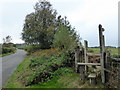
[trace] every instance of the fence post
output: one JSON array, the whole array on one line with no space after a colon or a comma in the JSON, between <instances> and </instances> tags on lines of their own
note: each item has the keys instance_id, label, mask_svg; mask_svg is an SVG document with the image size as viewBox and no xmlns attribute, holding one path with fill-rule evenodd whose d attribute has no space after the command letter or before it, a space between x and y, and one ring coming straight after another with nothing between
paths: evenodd
<instances>
[{"instance_id":1,"label":"fence post","mask_svg":"<svg viewBox=\"0 0 120 90\"><path fill-rule=\"evenodd\" d=\"M75 49L75 71L78 72L78 65L77 64L80 59L80 49L78 45Z\"/></svg>"},{"instance_id":2,"label":"fence post","mask_svg":"<svg viewBox=\"0 0 120 90\"><path fill-rule=\"evenodd\" d=\"M80 79L82 83L84 83L85 77L85 66L84 65L80 65L79 69L80 75Z\"/></svg>"},{"instance_id":3,"label":"fence post","mask_svg":"<svg viewBox=\"0 0 120 90\"><path fill-rule=\"evenodd\" d=\"M88 63L88 57L87 53L88 45L88 41L86 40L84 40L84 53L85 63ZM88 70L88 66L86 65L85 65L85 72L86 74Z\"/></svg>"},{"instance_id":4,"label":"fence post","mask_svg":"<svg viewBox=\"0 0 120 90\"><path fill-rule=\"evenodd\" d=\"M105 52L104 48L105 46L104 35L103 34L104 28L103 30L102 25L99 25L99 40L100 46L101 60L100 59L101 67L101 74L102 82L105 83L105 73L103 69L104 67L104 63L105 59L104 61L105 57L105 54L104 56Z\"/></svg>"}]
</instances>

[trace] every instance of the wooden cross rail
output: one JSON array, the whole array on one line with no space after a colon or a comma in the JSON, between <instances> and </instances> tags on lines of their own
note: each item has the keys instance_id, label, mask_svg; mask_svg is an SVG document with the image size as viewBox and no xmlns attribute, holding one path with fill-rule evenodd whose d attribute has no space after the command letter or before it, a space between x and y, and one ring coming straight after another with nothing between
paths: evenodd
<instances>
[{"instance_id":1,"label":"wooden cross rail","mask_svg":"<svg viewBox=\"0 0 120 90\"><path fill-rule=\"evenodd\" d=\"M102 54L98 53L87 53L88 56L100 56Z\"/></svg>"},{"instance_id":2,"label":"wooden cross rail","mask_svg":"<svg viewBox=\"0 0 120 90\"><path fill-rule=\"evenodd\" d=\"M102 64L98 63L77 63L77 65L93 65L100 66Z\"/></svg>"},{"instance_id":3,"label":"wooden cross rail","mask_svg":"<svg viewBox=\"0 0 120 90\"><path fill-rule=\"evenodd\" d=\"M112 74L116 74L110 70L103 68L100 69L103 70Z\"/></svg>"},{"instance_id":4,"label":"wooden cross rail","mask_svg":"<svg viewBox=\"0 0 120 90\"><path fill-rule=\"evenodd\" d=\"M110 58L114 60L112 61L115 61L120 62L120 58Z\"/></svg>"}]
</instances>

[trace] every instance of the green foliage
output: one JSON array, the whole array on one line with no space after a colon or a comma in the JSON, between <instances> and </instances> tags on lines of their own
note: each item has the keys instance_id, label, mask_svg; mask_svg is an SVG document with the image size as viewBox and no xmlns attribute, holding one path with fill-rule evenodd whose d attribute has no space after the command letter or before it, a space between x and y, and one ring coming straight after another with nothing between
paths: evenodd
<instances>
[{"instance_id":1,"label":"green foliage","mask_svg":"<svg viewBox=\"0 0 120 90\"><path fill-rule=\"evenodd\" d=\"M65 74L70 73L68 74L73 73L73 70L72 70L68 68L64 67L65 68L60 68L54 72L53 72L51 76L53 77L57 77L62 75Z\"/></svg>"},{"instance_id":2,"label":"green foliage","mask_svg":"<svg viewBox=\"0 0 120 90\"><path fill-rule=\"evenodd\" d=\"M31 67L29 68L36 68L34 67L38 68L34 71L33 75L29 76L29 77L26 84L28 85L35 84L36 83L45 81L49 78L50 78L52 72L58 69L60 67L65 65L63 64L67 59L67 57L65 56L57 57L51 56L53 57L49 56L41 56L39 57L38 57L31 59L31 62L29 66Z\"/></svg>"},{"instance_id":3,"label":"green foliage","mask_svg":"<svg viewBox=\"0 0 120 90\"><path fill-rule=\"evenodd\" d=\"M15 47L11 47L10 45L10 48L7 44L7 47L3 45L2 49L1 47L2 51L0 51L0 56L5 56L9 55L13 53L15 53L16 49Z\"/></svg>"},{"instance_id":4,"label":"green foliage","mask_svg":"<svg viewBox=\"0 0 120 90\"><path fill-rule=\"evenodd\" d=\"M54 37L53 46L56 47L64 46L65 49L71 49L75 48L76 45L77 47L77 40L76 42L77 38L74 30L70 30L67 26L63 25L60 25L58 28L57 32L56 32Z\"/></svg>"},{"instance_id":5,"label":"green foliage","mask_svg":"<svg viewBox=\"0 0 120 90\"><path fill-rule=\"evenodd\" d=\"M69 66L68 64L70 64L69 61L70 60L69 56L70 52L68 51L64 52L66 51L63 51L59 52L55 52L59 54L59 56L55 56L51 54L47 55L45 55L37 57L31 59L31 62L29 66L32 70L32 68L36 68L36 69L32 75L30 76L29 77L27 80L26 84L28 85L35 84L39 82L43 82L44 81L49 80L49 78L51 78L55 75L51 75L52 73L53 72L60 68L60 67ZM64 72L68 72L67 70L65 71L64 69Z\"/></svg>"},{"instance_id":6,"label":"green foliage","mask_svg":"<svg viewBox=\"0 0 120 90\"><path fill-rule=\"evenodd\" d=\"M89 87L94 88L95 86L89 86L89 81L88 84L79 84L82 82L79 79L79 74L75 73L71 68L67 67L66 66L66 65L61 62L63 62L69 59L69 54L72 52L68 51L59 51L55 49L51 49L49 50L42 50L38 52L38 51L34 53L30 56L27 57L17 68L11 76L8 81L6 85L5 84L5 88L84 88ZM35 63L37 62L41 64L37 64L33 65L31 64L35 62ZM96 87L98 87L99 88L101 84L97 84ZM34 54L39 56L35 56L34 58ZM54 61L55 59L55 63ZM60 64L60 68L59 66Z\"/></svg>"},{"instance_id":7,"label":"green foliage","mask_svg":"<svg viewBox=\"0 0 120 90\"><path fill-rule=\"evenodd\" d=\"M12 37L8 35L8 37L7 35L4 39L3 37L3 43L11 43L12 38L10 38Z\"/></svg>"},{"instance_id":8,"label":"green foliage","mask_svg":"<svg viewBox=\"0 0 120 90\"><path fill-rule=\"evenodd\" d=\"M29 53L32 53L38 50L40 50L40 47L42 46L38 45L28 45L23 48Z\"/></svg>"},{"instance_id":9,"label":"green foliage","mask_svg":"<svg viewBox=\"0 0 120 90\"><path fill-rule=\"evenodd\" d=\"M25 22L22 35L22 39L27 43L32 44L40 44L42 49L46 48L50 48L50 46L52 43L53 38L56 26L56 14L57 14L55 10L53 8L52 10L52 5L50 4L51 3L45 0L40 0L42 1L37 2L34 8L35 10L36 11L26 16Z\"/></svg>"},{"instance_id":10,"label":"green foliage","mask_svg":"<svg viewBox=\"0 0 120 90\"><path fill-rule=\"evenodd\" d=\"M15 51L15 48L11 48L3 47L2 50L2 54L10 53Z\"/></svg>"},{"instance_id":11,"label":"green foliage","mask_svg":"<svg viewBox=\"0 0 120 90\"><path fill-rule=\"evenodd\" d=\"M73 88L77 87L77 86L79 83L79 74L74 73L74 71L70 68L69 68L64 67L60 68L51 74L51 76L52 78L46 82L43 82L36 85L29 86L28 88Z\"/></svg>"},{"instance_id":12,"label":"green foliage","mask_svg":"<svg viewBox=\"0 0 120 90\"><path fill-rule=\"evenodd\" d=\"M3 38L3 44L1 46L0 54L3 54L0 56L5 56L15 52L16 50L16 48L15 48L13 43L11 43L12 38L10 38L12 37L8 35L7 37Z\"/></svg>"},{"instance_id":13,"label":"green foliage","mask_svg":"<svg viewBox=\"0 0 120 90\"><path fill-rule=\"evenodd\" d=\"M77 41L79 41L79 38L76 33L74 29L75 28L72 28L70 24L66 19L66 16L65 18L61 18L61 16L58 16L58 18L56 18L57 13L56 10L53 9L51 4L49 4L51 3L45 0L43 0L38 2L37 2L34 9L35 9L35 12L32 13L26 16L25 22L22 35L22 38L26 43L31 44L39 44L42 46L39 48L43 49L50 48L53 43L54 48L55 47L59 47L60 45L64 45L65 47L65 49L71 48L71 49L75 47L77 45Z\"/></svg>"}]
</instances>

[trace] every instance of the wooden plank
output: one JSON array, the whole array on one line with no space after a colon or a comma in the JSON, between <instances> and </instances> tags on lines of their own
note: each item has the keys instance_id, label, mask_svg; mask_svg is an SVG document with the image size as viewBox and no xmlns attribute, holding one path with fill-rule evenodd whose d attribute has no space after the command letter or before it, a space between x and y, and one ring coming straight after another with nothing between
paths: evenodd
<instances>
[{"instance_id":1,"label":"wooden plank","mask_svg":"<svg viewBox=\"0 0 120 90\"><path fill-rule=\"evenodd\" d=\"M98 53L87 53L88 56L100 56L102 54Z\"/></svg>"},{"instance_id":2,"label":"wooden plank","mask_svg":"<svg viewBox=\"0 0 120 90\"><path fill-rule=\"evenodd\" d=\"M100 69L103 70L112 74L116 74L110 70L103 68Z\"/></svg>"},{"instance_id":3,"label":"wooden plank","mask_svg":"<svg viewBox=\"0 0 120 90\"><path fill-rule=\"evenodd\" d=\"M88 63L88 58L87 54L88 44L87 40L84 40L84 55L85 63ZM88 69L88 68L85 64L85 73L87 73Z\"/></svg>"},{"instance_id":4,"label":"wooden plank","mask_svg":"<svg viewBox=\"0 0 120 90\"><path fill-rule=\"evenodd\" d=\"M88 75L88 78L96 78L97 77L96 73L92 73Z\"/></svg>"},{"instance_id":5,"label":"wooden plank","mask_svg":"<svg viewBox=\"0 0 120 90\"><path fill-rule=\"evenodd\" d=\"M96 74L95 73L91 73L88 77L90 80L90 84L91 84L95 85L96 83Z\"/></svg>"},{"instance_id":6,"label":"wooden plank","mask_svg":"<svg viewBox=\"0 0 120 90\"><path fill-rule=\"evenodd\" d=\"M112 61L120 62L120 58L110 58L114 60Z\"/></svg>"},{"instance_id":7,"label":"wooden plank","mask_svg":"<svg viewBox=\"0 0 120 90\"><path fill-rule=\"evenodd\" d=\"M99 63L77 63L77 65L102 65Z\"/></svg>"}]
</instances>

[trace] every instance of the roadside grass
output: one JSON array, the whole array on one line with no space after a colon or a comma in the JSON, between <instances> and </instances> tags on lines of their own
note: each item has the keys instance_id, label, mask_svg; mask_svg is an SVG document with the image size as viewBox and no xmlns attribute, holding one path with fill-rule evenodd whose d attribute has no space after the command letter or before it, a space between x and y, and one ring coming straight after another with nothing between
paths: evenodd
<instances>
[{"instance_id":1,"label":"roadside grass","mask_svg":"<svg viewBox=\"0 0 120 90\"><path fill-rule=\"evenodd\" d=\"M0 58L1 57L7 56L12 54L14 53L7 53L5 54L0 54Z\"/></svg>"},{"instance_id":2,"label":"roadside grass","mask_svg":"<svg viewBox=\"0 0 120 90\"><path fill-rule=\"evenodd\" d=\"M19 65L10 77L8 81L5 86L5 88L101 88L105 86L100 83L99 83L95 86L89 85L89 81L87 79L86 82L83 84L82 84L79 78L79 73L76 73L72 68L64 66L63 61L65 61L69 58L67 58L64 51L61 51L57 49L51 49L47 50L41 50L31 54L32 55L27 56L25 60Z\"/></svg>"},{"instance_id":3,"label":"roadside grass","mask_svg":"<svg viewBox=\"0 0 120 90\"><path fill-rule=\"evenodd\" d=\"M6 85L5 86L6 88L10 88L15 87L13 86L20 88L21 86L23 87L28 86L35 83L38 83L39 81L42 82L47 79L48 76L49 78L49 74L51 74L54 70L55 69L59 68L66 59L67 61L67 58L63 55L62 54L62 50L60 53L59 51L54 49L49 49L51 50L44 50L38 51L28 56L17 68L9 79ZM20 85L18 85L16 86L16 83ZM41 52L43 53L38 53ZM54 55L53 53L54 51ZM37 53L37 57L36 55ZM40 79L42 80L39 80Z\"/></svg>"},{"instance_id":4,"label":"roadside grass","mask_svg":"<svg viewBox=\"0 0 120 90\"><path fill-rule=\"evenodd\" d=\"M51 79L46 82L40 83L36 85L33 85L26 88L73 88L77 87L77 86L79 82L79 74L75 73L74 72L71 68L65 68L67 67L63 68L60 68L53 73L52 73L51 77L53 78Z\"/></svg>"},{"instance_id":5,"label":"roadside grass","mask_svg":"<svg viewBox=\"0 0 120 90\"><path fill-rule=\"evenodd\" d=\"M21 77L22 79L23 75L24 74L27 72L24 72L28 67L30 63L30 60L28 60L32 57L29 56L27 57L26 58L16 69L13 73L8 80L8 81L5 86L5 88L23 88L26 86L22 85L22 84L21 80L19 78Z\"/></svg>"},{"instance_id":6,"label":"roadside grass","mask_svg":"<svg viewBox=\"0 0 120 90\"><path fill-rule=\"evenodd\" d=\"M13 54L17 51L16 48L13 52L2 54L0 54L0 58L1 57L7 56Z\"/></svg>"},{"instance_id":7,"label":"roadside grass","mask_svg":"<svg viewBox=\"0 0 120 90\"><path fill-rule=\"evenodd\" d=\"M4 54L0 54L0 58L1 57L7 56L13 54L17 51L16 50L13 52Z\"/></svg>"},{"instance_id":8,"label":"roadside grass","mask_svg":"<svg viewBox=\"0 0 120 90\"><path fill-rule=\"evenodd\" d=\"M80 81L79 74L74 72L75 71L70 68L61 68L59 69L52 74L53 78L47 81L48 82L43 82L38 84L27 87L28 88L104 88L104 86L102 83L101 84L99 79L96 85L91 85L89 84L89 80L85 80L85 83L83 83Z\"/></svg>"}]
</instances>

